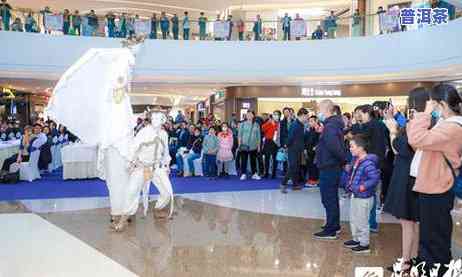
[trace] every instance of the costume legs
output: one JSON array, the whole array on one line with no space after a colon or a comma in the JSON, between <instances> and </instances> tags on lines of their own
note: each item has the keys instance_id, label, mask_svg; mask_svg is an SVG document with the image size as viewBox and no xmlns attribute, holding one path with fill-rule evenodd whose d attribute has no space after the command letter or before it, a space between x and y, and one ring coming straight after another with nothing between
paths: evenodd
<instances>
[{"instance_id":1,"label":"costume legs","mask_svg":"<svg viewBox=\"0 0 462 277\"><path fill-rule=\"evenodd\" d=\"M145 192L146 183L149 190L149 182L145 182L144 172L143 168L136 168L131 174L127 189L125 212L126 215L132 215L136 214L139 206L139 200L141 191L143 190L143 196ZM145 210L144 213L146 216L148 205L148 203L143 202Z\"/></svg>"},{"instance_id":2,"label":"costume legs","mask_svg":"<svg viewBox=\"0 0 462 277\"><path fill-rule=\"evenodd\" d=\"M106 150L104 162L106 179L106 183L109 191L109 195L111 207L111 216L119 216L124 215L126 211L127 195L127 185L129 182L129 174L127 168L127 163L120 154L117 149L111 146Z\"/></svg>"},{"instance_id":3,"label":"costume legs","mask_svg":"<svg viewBox=\"0 0 462 277\"><path fill-rule=\"evenodd\" d=\"M154 208L158 210L164 209L170 202L170 212L169 216L171 216L173 212L174 197L173 192L172 185L170 181L167 168L156 168L153 173L153 182L160 194L157 202Z\"/></svg>"}]
</instances>

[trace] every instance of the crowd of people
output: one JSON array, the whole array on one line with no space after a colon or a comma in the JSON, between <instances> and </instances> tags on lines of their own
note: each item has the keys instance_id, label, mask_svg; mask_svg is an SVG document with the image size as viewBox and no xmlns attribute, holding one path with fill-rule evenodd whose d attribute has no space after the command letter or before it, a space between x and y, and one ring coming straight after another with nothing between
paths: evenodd
<instances>
[{"instance_id":1,"label":"crowd of people","mask_svg":"<svg viewBox=\"0 0 462 277\"><path fill-rule=\"evenodd\" d=\"M60 30L65 35L102 36L124 38L141 35L136 29L136 22L142 20L139 15L124 13L116 14L110 10L105 16L97 15L94 10L82 15L77 9L73 12L68 9L61 11L52 11L48 6L40 11L41 21L39 25L37 14L29 12L22 19L19 15L13 19L12 6L8 4L6 0L2 0L0 4L0 16L2 20L0 30L7 30L23 32L40 32L42 27L44 33L50 33L51 29L47 27L46 15L58 14L62 16L62 25ZM143 34L152 39L180 39L180 32L183 40L191 39L192 24L197 24L199 30L197 37L201 40L211 39L220 40L231 40L235 31L239 40L275 40L275 27L268 27L266 34L261 16L257 15L254 21L234 20L231 14L224 18L217 14L215 21L227 24L228 33L224 36L210 35L208 28L209 18L201 11L199 18L191 18L186 10L181 17L177 14L169 15L164 11L160 14L153 13L149 21L150 29ZM313 40L326 39L332 39L336 37L338 20L347 20L351 28L351 36L360 36L364 34L365 19L366 15L361 13L358 8L349 16L340 18L334 11L330 11L329 15L322 19L319 19L320 25L308 36L306 32L293 34L291 30L293 22L302 22L307 30L306 21L297 13L294 19L286 13L282 18L278 19L278 23L282 26L283 40L289 40L293 39L300 40L303 36ZM375 15L379 17L380 33L389 32L384 29L386 12L383 7L379 7ZM433 7L444 7L449 9L450 20L455 18L455 8L444 1L433 1ZM398 26L397 31L401 31L405 29ZM251 26L251 32L249 30L246 26Z\"/></svg>"},{"instance_id":2,"label":"crowd of people","mask_svg":"<svg viewBox=\"0 0 462 277\"><path fill-rule=\"evenodd\" d=\"M18 174L18 172L11 172L11 165L29 161L31 153L35 151L39 151L38 168L42 174L48 173L62 166L60 151L61 148L71 142L75 142L79 139L67 130L65 126L58 126L55 122L39 119L32 125L27 125L20 128L20 122L16 121L8 123L3 123L1 126L0 137L1 141L7 141L20 140L19 152L4 160L2 166L0 174L2 176L12 173Z\"/></svg>"},{"instance_id":3,"label":"crowd of people","mask_svg":"<svg viewBox=\"0 0 462 277\"><path fill-rule=\"evenodd\" d=\"M338 239L338 234L341 230L339 204L339 197L351 198L350 223L352 239L343 243L355 253L370 253L370 233L378 233L377 211L383 210L399 219L402 227L402 273L409 274L411 267L426 261L426 271L439 264L449 264L451 260L452 219L450 214L455 196L451 189L454 179L450 169L461 167L462 139L462 128L456 122L462 123L462 98L454 87L447 84L439 84L432 89L418 88L409 93L407 110L400 110L390 102L379 102L358 106L353 113L341 113L341 108L330 100L321 100L316 111L302 108L296 112L289 107L266 114L257 115L252 111L248 111L244 119L239 120L234 113L228 123L216 120L212 113L195 124L189 123L181 112L176 118L170 117L165 126L170 138L170 151L173 166L177 167L177 177L194 176L194 160L202 158L205 176L210 178L227 177L234 163L241 180L281 177L281 193L287 193L289 189L300 190L306 187L319 187L323 206L326 212L326 223L314 237L318 239ZM184 172L184 160L189 164L189 173ZM446 268L440 267L440 277Z\"/></svg>"}]
</instances>

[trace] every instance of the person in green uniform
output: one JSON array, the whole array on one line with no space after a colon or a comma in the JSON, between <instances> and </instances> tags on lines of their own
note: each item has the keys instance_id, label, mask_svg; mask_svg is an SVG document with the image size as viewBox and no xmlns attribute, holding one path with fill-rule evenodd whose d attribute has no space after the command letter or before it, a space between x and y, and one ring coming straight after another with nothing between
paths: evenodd
<instances>
[{"instance_id":1,"label":"person in green uniform","mask_svg":"<svg viewBox=\"0 0 462 277\"><path fill-rule=\"evenodd\" d=\"M206 29L206 25L208 20L207 17L204 16L204 12L201 12L200 15L198 22L199 20L199 34L200 40L205 40L207 36Z\"/></svg>"}]
</instances>

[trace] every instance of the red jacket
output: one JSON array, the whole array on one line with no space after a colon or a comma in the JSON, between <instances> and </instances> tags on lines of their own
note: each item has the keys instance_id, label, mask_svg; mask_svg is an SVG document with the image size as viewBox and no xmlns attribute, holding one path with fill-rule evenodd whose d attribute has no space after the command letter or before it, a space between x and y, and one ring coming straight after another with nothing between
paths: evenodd
<instances>
[{"instance_id":1,"label":"red jacket","mask_svg":"<svg viewBox=\"0 0 462 277\"><path fill-rule=\"evenodd\" d=\"M271 122L269 119L267 122L262 125L262 131L264 135L265 139L269 140L273 140L274 138L274 136L278 128L278 123L274 122L276 121Z\"/></svg>"}]
</instances>

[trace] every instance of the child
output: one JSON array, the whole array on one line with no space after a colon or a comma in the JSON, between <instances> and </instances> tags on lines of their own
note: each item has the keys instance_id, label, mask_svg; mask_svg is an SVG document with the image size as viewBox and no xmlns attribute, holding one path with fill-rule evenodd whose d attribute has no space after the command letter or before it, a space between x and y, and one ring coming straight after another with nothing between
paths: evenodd
<instances>
[{"instance_id":1,"label":"child","mask_svg":"<svg viewBox=\"0 0 462 277\"><path fill-rule=\"evenodd\" d=\"M218 138L219 142L219 146L218 155L217 155L219 167L218 171L220 172L220 176L228 176L230 168L230 164L233 160L233 151L234 139L232 130L228 128L228 123L222 123L222 132L219 133Z\"/></svg>"},{"instance_id":2,"label":"child","mask_svg":"<svg viewBox=\"0 0 462 277\"><path fill-rule=\"evenodd\" d=\"M370 235L369 223L369 217L371 209L373 208L374 196L376 192L376 188L380 180L380 171L378 168L378 157L373 154L368 154L367 150L369 143L368 139L363 135L354 135L350 143L350 150L353 157L348 174L348 182L346 187L347 191L351 192L350 219L350 224L352 235L352 240L345 242L344 247L351 248L354 253L370 253L369 239Z\"/></svg>"},{"instance_id":3,"label":"child","mask_svg":"<svg viewBox=\"0 0 462 277\"><path fill-rule=\"evenodd\" d=\"M216 161L218 149L219 144L217 136L215 135L216 131L214 127L210 127L207 135L205 136L203 144L203 151L205 163L205 175L211 178L217 177L216 176L217 172L216 167Z\"/></svg>"}]
</instances>

